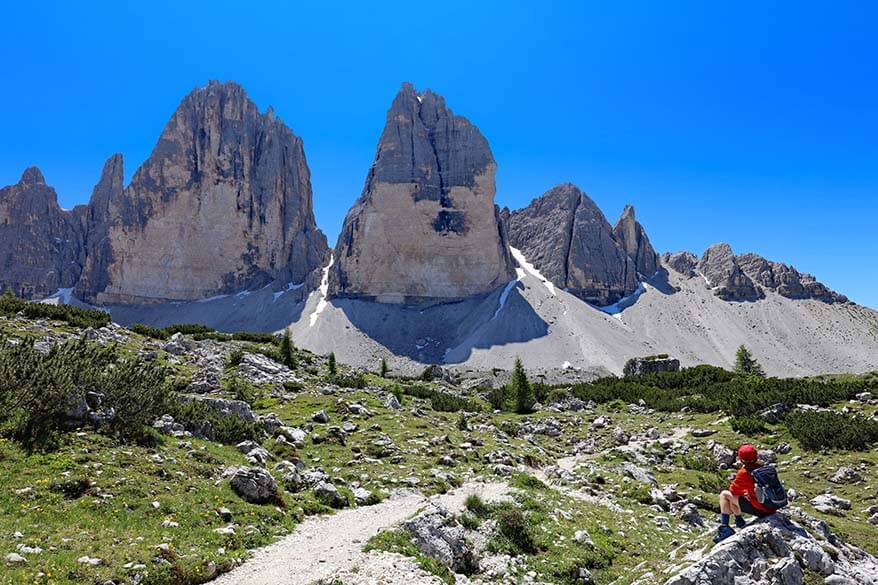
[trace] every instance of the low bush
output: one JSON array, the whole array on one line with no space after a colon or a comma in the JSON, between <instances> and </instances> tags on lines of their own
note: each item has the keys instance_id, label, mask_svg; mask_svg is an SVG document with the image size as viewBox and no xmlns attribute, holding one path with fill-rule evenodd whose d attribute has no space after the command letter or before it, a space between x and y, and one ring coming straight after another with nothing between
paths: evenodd
<instances>
[{"instance_id":1,"label":"low bush","mask_svg":"<svg viewBox=\"0 0 878 585\"><path fill-rule=\"evenodd\" d=\"M487 518L490 514L490 508L478 494L470 494L465 500L464 505L467 510L478 518Z\"/></svg>"},{"instance_id":2,"label":"low bush","mask_svg":"<svg viewBox=\"0 0 878 585\"><path fill-rule=\"evenodd\" d=\"M521 510L510 507L506 507L499 510L496 516L496 524L498 532L516 548L518 552L529 554L536 554L539 550L536 540L531 530L531 525L525 517Z\"/></svg>"},{"instance_id":3,"label":"low bush","mask_svg":"<svg viewBox=\"0 0 878 585\"><path fill-rule=\"evenodd\" d=\"M768 432L769 430L764 420L756 416L742 416L738 417L732 417L730 424L733 430L739 434L751 436Z\"/></svg>"},{"instance_id":4,"label":"low bush","mask_svg":"<svg viewBox=\"0 0 878 585\"><path fill-rule=\"evenodd\" d=\"M65 322L75 327L84 328L91 327L96 329L108 325L111 321L111 316L107 312L91 309L86 309L64 304L52 304L26 301L15 296L9 288L0 298L0 316L12 317L22 312L25 317L32 319L46 319Z\"/></svg>"},{"instance_id":5,"label":"low bush","mask_svg":"<svg viewBox=\"0 0 878 585\"><path fill-rule=\"evenodd\" d=\"M431 404L431 408L436 411L447 412L482 412L484 409L482 402L435 389L429 386L421 384L410 384L403 387L403 392L408 395L424 399L429 400Z\"/></svg>"},{"instance_id":6,"label":"low bush","mask_svg":"<svg viewBox=\"0 0 878 585\"><path fill-rule=\"evenodd\" d=\"M810 411L794 410L786 415L784 423L793 437L807 450L835 449L854 450L865 450L878 441L878 421L872 420L859 415L852 415L829 411Z\"/></svg>"},{"instance_id":7,"label":"low bush","mask_svg":"<svg viewBox=\"0 0 878 585\"><path fill-rule=\"evenodd\" d=\"M190 432L194 434L203 435L210 439L225 444L235 444L247 440L259 440L263 434L263 430L255 423L249 423L235 416L222 416L215 410L203 402L196 400L170 400L165 412L171 415L177 423L181 424Z\"/></svg>"},{"instance_id":8,"label":"low bush","mask_svg":"<svg viewBox=\"0 0 878 585\"><path fill-rule=\"evenodd\" d=\"M157 363L126 356L115 346L103 346L80 339L55 344L46 355L35 349L31 340L13 345L0 339L0 429L30 450L52 448L63 433L83 425L91 425L101 432L126 441L152 443L156 439L150 424L164 411L170 386L166 369ZM101 412L101 417L85 417L89 400Z\"/></svg>"}]
</instances>

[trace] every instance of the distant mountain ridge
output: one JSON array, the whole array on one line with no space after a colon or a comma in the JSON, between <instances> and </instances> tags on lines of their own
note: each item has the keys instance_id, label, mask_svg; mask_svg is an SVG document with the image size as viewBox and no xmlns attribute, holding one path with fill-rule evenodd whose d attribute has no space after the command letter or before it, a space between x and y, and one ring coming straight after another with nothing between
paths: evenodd
<instances>
[{"instance_id":1,"label":"distant mountain ridge","mask_svg":"<svg viewBox=\"0 0 878 585\"><path fill-rule=\"evenodd\" d=\"M855 305L808 274L752 253L736 255L727 243L713 244L699 257L690 252L658 254L630 204L612 226L596 203L576 185L562 182L516 211L494 205L496 164L486 139L472 122L452 112L440 95L404 83L391 104L363 190L349 211L332 253L314 218L310 177L302 141L269 110L262 114L238 84L212 82L186 96L167 124L152 153L125 187L122 155L109 156L89 203L65 212L38 169L27 169L19 182L0 191L0 287L36 300L54 295L55 300L104 306L122 323L200 322L221 328L275 330L290 326L299 344L317 351L336 351L343 359L366 365L384 356L407 364L444 363L482 367L507 366L515 354L529 364L617 373L626 358L646 353L673 352L686 364L705 362L728 365L738 344L748 344L772 372L802 374L878 367L878 312Z\"/></svg>"}]
</instances>

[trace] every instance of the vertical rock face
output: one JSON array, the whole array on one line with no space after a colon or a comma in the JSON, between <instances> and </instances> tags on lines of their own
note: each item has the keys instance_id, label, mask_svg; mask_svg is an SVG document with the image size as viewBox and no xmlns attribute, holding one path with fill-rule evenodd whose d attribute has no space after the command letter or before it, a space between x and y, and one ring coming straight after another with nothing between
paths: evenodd
<instances>
[{"instance_id":1,"label":"vertical rock face","mask_svg":"<svg viewBox=\"0 0 878 585\"><path fill-rule=\"evenodd\" d=\"M238 84L213 82L187 95L169 121L150 157L137 171L128 188L121 190L121 157L109 160L94 194L88 216L90 257L78 293L86 300L102 303L132 303L196 299L266 284L277 277L302 282L312 277L328 253L325 238L314 224L310 179L301 141L270 110L263 115Z\"/></svg>"},{"instance_id":2,"label":"vertical rock face","mask_svg":"<svg viewBox=\"0 0 878 585\"><path fill-rule=\"evenodd\" d=\"M550 281L589 302L601 306L611 304L634 291L638 287L637 270L634 261L616 239L612 228L596 204L584 193L573 184L562 184L554 187L523 209L508 214L507 227L511 245L519 250Z\"/></svg>"},{"instance_id":3,"label":"vertical rock face","mask_svg":"<svg viewBox=\"0 0 878 585\"><path fill-rule=\"evenodd\" d=\"M627 204L622 214L613 229L613 233L616 240L634 262L637 272L645 278L649 278L655 274L659 267L658 257L648 238L642 225L636 220L634 207Z\"/></svg>"},{"instance_id":4,"label":"vertical rock face","mask_svg":"<svg viewBox=\"0 0 878 585\"><path fill-rule=\"evenodd\" d=\"M114 154L105 162L99 182L95 186L88 206L81 212L83 229L86 234L85 251L85 262L81 278L76 286L76 295L81 298L90 298L98 291L102 291L108 286L108 267L113 259L113 252L108 235L110 220L110 202L120 200L124 187L123 159L121 154Z\"/></svg>"},{"instance_id":5,"label":"vertical rock face","mask_svg":"<svg viewBox=\"0 0 878 585\"><path fill-rule=\"evenodd\" d=\"M11 288L15 294L29 298L49 295L60 288L72 288L80 275L83 257L81 228L79 223L72 213L64 211L58 206L56 192L45 183L42 173L35 167L26 169L18 184L0 189L0 290Z\"/></svg>"},{"instance_id":6,"label":"vertical rock face","mask_svg":"<svg viewBox=\"0 0 878 585\"><path fill-rule=\"evenodd\" d=\"M364 190L346 217L335 251L335 261L330 276L330 295L371 298L383 302L428 302L454 299L487 292L511 280L515 275L505 236L494 202L496 165L487 142L475 126L446 107L444 99L429 90L419 93L409 84L404 84L392 104Z\"/></svg>"},{"instance_id":7,"label":"vertical rock face","mask_svg":"<svg viewBox=\"0 0 878 585\"><path fill-rule=\"evenodd\" d=\"M698 270L705 279L710 287L715 290L715 294L724 300L733 301L755 301L763 296L762 292L744 272L738 264L730 246L726 243L718 243L708 248L704 253L698 264Z\"/></svg>"}]
</instances>

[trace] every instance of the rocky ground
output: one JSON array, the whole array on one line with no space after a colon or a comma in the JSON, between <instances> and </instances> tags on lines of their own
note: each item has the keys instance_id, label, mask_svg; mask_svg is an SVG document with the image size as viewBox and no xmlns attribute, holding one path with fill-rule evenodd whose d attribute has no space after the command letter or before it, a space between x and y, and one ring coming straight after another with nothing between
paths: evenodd
<instances>
[{"instance_id":1,"label":"rocky ground","mask_svg":"<svg viewBox=\"0 0 878 585\"><path fill-rule=\"evenodd\" d=\"M876 583L877 451L805 451L783 426L766 421L765 428L749 436L735 432L723 413L656 412L641 404L587 403L559 395L530 415L490 411L484 398L494 378L463 382L439 369L426 382L399 378L345 367L331 377L326 357L299 350L295 369L271 360L272 344L175 336L164 340L147 338L115 325L82 332L63 323L12 318L0 320L0 330L14 342L32 336L45 351L60 340L84 335L95 343L112 344L172 368L181 396L259 430L253 439L219 443L224 428L159 416L153 425L163 439L153 447L121 443L85 426L67 435L54 451L29 453L12 441L0 439L0 583L199 583L219 577L221 583L533 583L670 584L735 583ZM775 462L793 498L792 506L777 517L754 523L724 544L713 546L717 494L732 473L733 447L746 439L757 443L765 460ZM864 394L832 408L875 417L876 400Z\"/></svg>"}]
</instances>

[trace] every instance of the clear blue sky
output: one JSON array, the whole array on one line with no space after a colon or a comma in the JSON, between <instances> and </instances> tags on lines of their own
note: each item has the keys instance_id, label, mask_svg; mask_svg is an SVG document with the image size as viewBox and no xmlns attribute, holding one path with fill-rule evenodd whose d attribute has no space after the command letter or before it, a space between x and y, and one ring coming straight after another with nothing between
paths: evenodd
<instances>
[{"instance_id":1,"label":"clear blue sky","mask_svg":"<svg viewBox=\"0 0 878 585\"><path fill-rule=\"evenodd\" d=\"M108 154L123 152L127 178L148 155L166 121L186 92L213 79L238 81L262 109L270 105L304 141L313 181L317 221L334 245L345 212L360 192L391 100L403 79L445 95L450 106L482 128L499 163L497 203L517 208L558 182L571 181L586 189L613 222L626 202L632 202L658 250L702 250L714 241L727 240L737 252L754 251L806 270L857 301L878 308L876 217L878 213L878 51L875 39L878 4L867 2L495 2L214 2L51 2L6 4L0 46L0 185L16 182L25 166L38 164L66 207L86 201Z\"/></svg>"}]
</instances>

